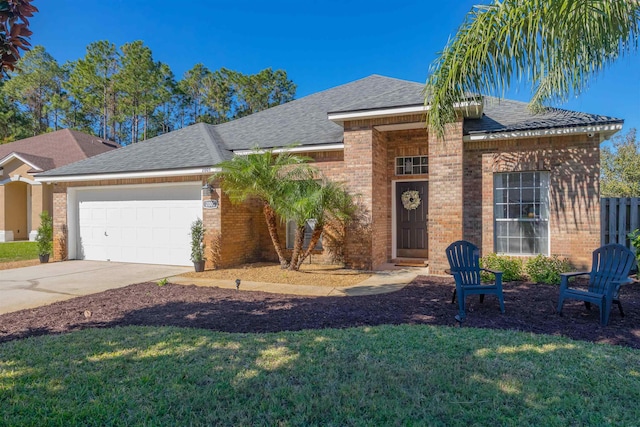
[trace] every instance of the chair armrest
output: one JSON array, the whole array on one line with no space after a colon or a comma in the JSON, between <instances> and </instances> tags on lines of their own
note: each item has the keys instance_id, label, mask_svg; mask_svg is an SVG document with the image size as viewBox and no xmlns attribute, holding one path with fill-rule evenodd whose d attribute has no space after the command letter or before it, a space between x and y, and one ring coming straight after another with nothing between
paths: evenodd
<instances>
[{"instance_id":1,"label":"chair armrest","mask_svg":"<svg viewBox=\"0 0 640 427\"><path fill-rule=\"evenodd\" d=\"M560 275L568 278L582 275L587 275L592 274L589 272L568 272L564 273L560 273Z\"/></svg>"},{"instance_id":2,"label":"chair armrest","mask_svg":"<svg viewBox=\"0 0 640 427\"><path fill-rule=\"evenodd\" d=\"M483 271L485 271L491 273L495 275L497 274L501 274L504 272L500 271L497 271L484 268L479 269Z\"/></svg>"}]
</instances>

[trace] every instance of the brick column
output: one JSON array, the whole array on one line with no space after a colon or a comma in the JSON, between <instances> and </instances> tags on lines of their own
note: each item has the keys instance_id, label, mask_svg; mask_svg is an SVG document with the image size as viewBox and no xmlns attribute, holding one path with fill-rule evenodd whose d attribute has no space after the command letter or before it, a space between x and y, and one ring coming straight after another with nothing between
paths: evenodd
<instances>
[{"instance_id":1,"label":"brick column","mask_svg":"<svg viewBox=\"0 0 640 427\"><path fill-rule=\"evenodd\" d=\"M349 122L345 124L344 141L344 150L345 180L351 194L355 195L359 208L357 219L351 222L346 231L345 252L345 260L347 265L354 268L374 269L387 261L387 244L389 232L387 222L389 207L386 200L387 192L386 159L387 155L383 136L367 122Z\"/></svg>"},{"instance_id":2,"label":"brick column","mask_svg":"<svg viewBox=\"0 0 640 427\"><path fill-rule=\"evenodd\" d=\"M67 212L67 195L66 186L61 184L55 184L53 194L53 211L52 215L53 221L53 253L51 257L53 261L65 261L68 257L68 235Z\"/></svg>"},{"instance_id":3,"label":"brick column","mask_svg":"<svg viewBox=\"0 0 640 427\"><path fill-rule=\"evenodd\" d=\"M445 252L446 247L451 243L463 238L463 158L462 121L446 125L444 138L437 138L435 134L429 133L429 209L428 228L429 258L430 274L443 274L445 269L449 267Z\"/></svg>"}]
</instances>

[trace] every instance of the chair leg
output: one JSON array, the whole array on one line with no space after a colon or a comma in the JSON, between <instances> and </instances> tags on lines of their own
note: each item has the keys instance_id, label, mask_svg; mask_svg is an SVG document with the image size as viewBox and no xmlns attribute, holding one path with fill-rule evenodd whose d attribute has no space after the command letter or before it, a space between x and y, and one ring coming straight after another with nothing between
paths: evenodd
<instances>
[{"instance_id":1,"label":"chair leg","mask_svg":"<svg viewBox=\"0 0 640 427\"><path fill-rule=\"evenodd\" d=\"M591 303L586 301L584 303L587 310L590 311L591 309Z\"/></svg>"},{"instance_id":2,"label":"chair leg","mask_svg":"<svg viewBox=\"0 0 640 427\"><path fill-rule=\"evenodd\" d=\"M456 289L454 289L453 292L452 297L451 304L454 304L455 303L456 295L457 291L456 293Z\"/></svg>"},{"instance_id":3,"label":"chair leg","mask_svg":"<svg viewBox=\"0 0 640 427\"><path fill-rule=\"evenodd\" d=\"M607 326L611 309L611 305L612 301L611 300L606 298L607 297L603 297L603 299L601 305L600 304L601 324L603 326Z\"/></svg>"},{"instance_id":4,"label":"chair leg","mask_svg":"<svg viewBox=\"0 0 640 427\"><path fill-rule=\"evenodd\" d=\"M501 294L499 295L498 296L500 306L500 310L503 315L505 313L504 300L503 295Z\"/></svg>"},{"instance_id":5,"label":"chair leg","mask_svg":"<svg viewBox=\"0 0 640 427\"><path fill-rule=\"evenodd\" d=\"M485 294L480 294L480 303L483 303L484 301Z\"/></svg>"},{"instance_id":6,"label":"chair leg","mask_svg":"<svg viewBox=\"0 0 640 427\"><path fill-rule=\"evenodd\" d=\"M562 312L564 301L564 297L561 295L559 298L558 304L557 306L557 310L556 310L559 315L562 316Z\"/></svg>"},{"instance_id":7,"label":"chair leg","mask_svg":"<svg viewBox=\"0 0 640 427\"><path fill-rule=\"evenodd\" d=\"M464 292L459 292L458 294L458 298L459 312L455 319L459 321L459 322L463 322L465 320L466 316L465 297Z\"/></svg>"},{"instance_id":8,"label":"chair leg","mask_svg":"<svg viewBox=\"0 0 640 427\"><path fill-rule=\"evenodd\" d=\"M621 317L623 317L625 316L623 310L621 303L619 300L615 300L612 302L618 305L618 306Z\"/></svg>"}]
</instances>

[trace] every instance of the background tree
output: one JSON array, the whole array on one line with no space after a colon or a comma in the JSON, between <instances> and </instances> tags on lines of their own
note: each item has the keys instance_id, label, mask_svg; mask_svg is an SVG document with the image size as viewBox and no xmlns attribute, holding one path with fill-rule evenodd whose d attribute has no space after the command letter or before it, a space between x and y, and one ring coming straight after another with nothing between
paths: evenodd
<instances>
[{"instance_id":1,"label":"background tree","mask_svg":"<svg viewBox=\"0 0 640 427\"><path fill-rule=\"evenodd\" d=\"M60 81L63 77L63 71L54 58L41 46L37 46L32 50L26 53L16 64L16 70L10 74L10 78L4 85L5 92L11 100L15 101L25 109L27 115L30 119L31 124L30 135L36 135L46 132L49 127L49 119L48 115L50 102L54 95L59 92Z\"/></svg>"},{"instance_id":2,"label":"background tree","mask_svg":"<svg viewBox=\"0 0 640 427\"><path fill-rule=\"evenodd\" d=\"M235 88L236 98L236 103L234 117L241 117L261 111L271 107L285 103L294 99L296 90L296 86L287 76L286 71L282 70L277 70L274 72L271 68L267 68L254 75L245 75L238 73L235 74L233 80Z\"/></svg>"},{"instance_id":3,"label":"background tree","mask_svg":"<svg viewBox=\"0 0 640 427\"><path fill-rule=\"evenodd\" d=\"M29 121L27 117L21 112L16 103L11 101L4 92L2 83L0 81L0 144L11 142L15 140L28 137Z\"/></svg>"},{"instance_id":4,"label":"background tree","mask_svg":"<svg viewBox=\"0 0 640 427\"><path fill-rule=\"evenodd\" d=\"M140 139L140 128L142 124L142 140L146 139L149 119L156 107L162 103L158 96L162 80L161 65L153 60L151 49L145 46L142 41L136 41L122 46L121 68L116 77L116 86L121 94L122 111L128 117L131 135L130 143L137 143Z\"/></svg>"},{"instance_id":5,"label":"background tree","mask_svg":"<svg viewBox=\"0 0 640 427\"><path fill-rule=\"evenodd\" d=\"M613 148L607 147L602 148L601 153L601 173L600 188L602 197L640 197L640 141L637 136L637 132L634 127L624 135L616 135L612 140Z\"/></svg>"},{"instance_id":6,"label":"background tree","mask_svg":"<svg viewBox=\"0 0 640 427\"><path fill-rule=\"evenodd\" d=\"M87 46L85 57L74 62L69 65L70 70L68 78L64 85L80 107L75 113L84 115L85 119L91 122L97 133L101 138L115 140L116 136L116 124L115 117L117 110L117 96L114 79L120 68L119 58L116 46L111 42L105 40L94 42Z\"/></svg>"},{"instance_id":7,"label":"background tree","mask_svg":"<svg viewBox=\"0 0 640 427\"><path fill-rule=\"evenodd\" d=\"M485 94L501 97L512 82L525 80L534 86L530 107L535 112L541 111L547 103L564 101L571 95L580 93L591 78L620 57L637 50L640 25L640 3L636 0L494 0L490 5L474 7L468 14L454 37L432 65L425 90L425 102L432 104L426 122L441 137L445 124L456 121L455 104L465 99L471 94Z\"/></svg>"},{"instance_id":8,"label":"background tree","mask_svg":"<svg viewBox=\"0 0 640 427\"><path fill-rule=\"evenodd\" d=\"M31 46L28 40L32 33L28 28L29 24L28 18L32 17L34 13L38 11L36 7L30 4L32 0L0 0L0 80L5 75L4 73L8 70L12 71L15 63L20 59L20 50L28 50Z\"/></svg>"},{"instance_id":9,"label":"background tree","mask_svg":"<svg viewBox=\"0 0 640 427\"><path fill-rule=\"evenodd\" d=\"M201 117L205 115L203 108L204 107L203 100L205 96L205 88L204 81L207 76L211 73L209 69L199 62L191 69L186 72L183 79L178 83L179 87L185 98L185 104L189 106L187 116L190 116L185 125L199 122Z\"/></svg>"}]
</instances>

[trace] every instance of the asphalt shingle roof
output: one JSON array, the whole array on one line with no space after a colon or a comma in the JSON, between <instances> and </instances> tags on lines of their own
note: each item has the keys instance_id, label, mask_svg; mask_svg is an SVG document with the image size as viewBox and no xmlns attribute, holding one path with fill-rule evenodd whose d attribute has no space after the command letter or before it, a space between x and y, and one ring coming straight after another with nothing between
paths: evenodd
<instances>
[{"instance_id":1,"label":"asphalt shingle roof","mask_svg":"<svg viewBox=\"0 0 640 427\"><path fill-rule=\"evenodd\" d=\"M311 145L343 142L343 127L327 119L328 113L370 110L407 106L418 106L424 103L424 84L374 75L355 81L320 92L229 122L218 125L196 124L141 142L44 173L40 176L59 176L194 168L213 166L223 160L231 158L233 151L260 148L284 147L292 144ZM493 99L486 98L483 118L477 119L466 119L464 125L464 134L484 132L488 133L523 130L619 123L623 121L609 117L555 109L541 115L531 115L525 103L507 100L497 102Z\"/></svg>"},{"instance_id":2,"label":"asphalt shingle roof","mask_svg":"<svg viewBox=\"0 0 640 427\"><path fill-rule=\"evenodd\" d=\"M105 141L97 137L73 130L65 129L47 133L0 145L0 160L14 153L41 170L47 170L66 165L102 153L111 151L120 146L112 141Z\"/></svg>"}]
</instances>

